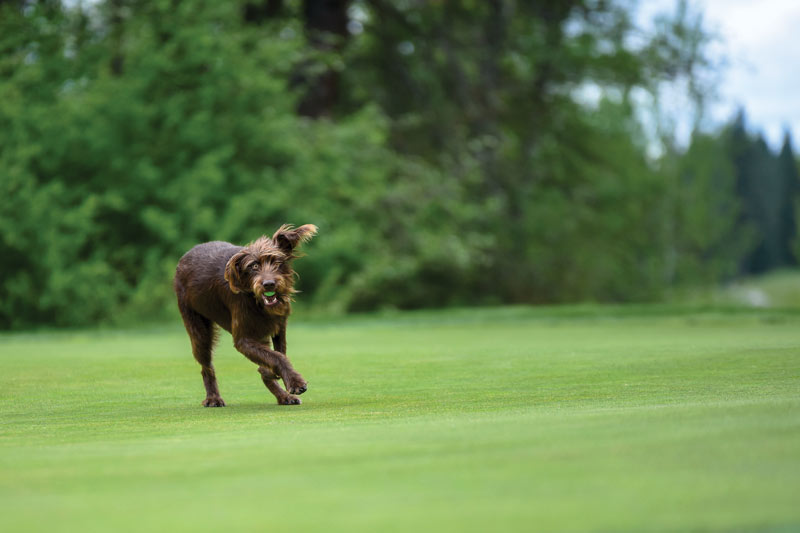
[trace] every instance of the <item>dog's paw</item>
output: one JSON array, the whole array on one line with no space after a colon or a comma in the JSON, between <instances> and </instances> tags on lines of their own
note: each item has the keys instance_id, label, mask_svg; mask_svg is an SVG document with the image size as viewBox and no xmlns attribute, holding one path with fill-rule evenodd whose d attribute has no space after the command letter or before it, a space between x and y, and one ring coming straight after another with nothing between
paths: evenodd
<instances>
[{"instance_id":1,"label":"dog's paw","mask_svg":"<svg viewBox=\"0 0 800 533\"><path fill-rule=\"evenodd\" d=\"M202 406L207 407L223 407L226 405L224 401L221 397L217 396L215 397L208 397L202 402Z\"/></svg>"},{"instance_id":2,"label":"dog's paw","mask_svg":"<svg viewBox=\"0 0 800 533\"><path fill-rule=\"evenodd\" d=\"M301 399L296 396L289 394L285 395L287 396L277 400L279 405L298 405L302 403Z\"/></svg>"},{"instance_id":3,"label":"dog's paw","mask_svg":"<svg viewBox=\"0 0 800 533\"><path fill-rule=\"evenodd\" d=\"M307 390L308 386L307 382L299 374L295 374L288 379L284 379L284 383L286 387L287 392L294 395L298 395L302 394Z\"/></svg>"}]
</instances>

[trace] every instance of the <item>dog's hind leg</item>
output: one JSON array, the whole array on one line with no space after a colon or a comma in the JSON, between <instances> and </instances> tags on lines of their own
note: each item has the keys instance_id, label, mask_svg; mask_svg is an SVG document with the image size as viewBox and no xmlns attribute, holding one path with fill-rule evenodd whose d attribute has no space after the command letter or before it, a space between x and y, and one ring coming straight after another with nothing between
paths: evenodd
<instances>
[{"instance_id":1,"label":"dog's hind leg","mask_svg":"<svg viewBox=\"0 0 800 533\"><path fill-rule=\"evenodd\" d=\"M211 321L190 308L184 303L179 301L179 308L186 329L191 341L193 355L201 366L201 372L206 392L206 398L201 404L206 407L224 407L225 403L220 395L212 360L212 353L216 338L217 332Z\"/></svg>"}]
</instances>

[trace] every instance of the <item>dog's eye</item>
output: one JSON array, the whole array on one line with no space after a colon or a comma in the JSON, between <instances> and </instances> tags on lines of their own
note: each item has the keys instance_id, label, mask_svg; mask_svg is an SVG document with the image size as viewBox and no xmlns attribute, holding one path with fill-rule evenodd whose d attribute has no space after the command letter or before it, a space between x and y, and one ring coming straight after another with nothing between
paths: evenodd
<instances>
[{"instance_id":1,"label":"dog's eye","mask_svg":"<svg viewBox=\"0 0 800 533\"><path fill-rule=\"evenodd\" d=\"M256 271L260 269L260 264L258 263L252 263L249 268L252 270Z\"/></svg>"}]
</instances>

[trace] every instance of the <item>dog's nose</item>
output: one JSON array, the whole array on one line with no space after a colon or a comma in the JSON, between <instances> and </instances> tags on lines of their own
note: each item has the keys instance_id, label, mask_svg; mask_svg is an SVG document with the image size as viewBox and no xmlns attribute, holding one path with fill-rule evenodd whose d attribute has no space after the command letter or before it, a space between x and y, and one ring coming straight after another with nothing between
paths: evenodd
<instances>
[{"instance_id":1,"label":"dog's nose","mask_svg":"<svg viewBox=\"0 0 800 533\"><path fill-rule=\"evenodd\" d=\"M262 282L262 286L264 290L268 292L274 290L276 286L276 282L273 280L266 280Z\"/></svg>"}]
</instances>

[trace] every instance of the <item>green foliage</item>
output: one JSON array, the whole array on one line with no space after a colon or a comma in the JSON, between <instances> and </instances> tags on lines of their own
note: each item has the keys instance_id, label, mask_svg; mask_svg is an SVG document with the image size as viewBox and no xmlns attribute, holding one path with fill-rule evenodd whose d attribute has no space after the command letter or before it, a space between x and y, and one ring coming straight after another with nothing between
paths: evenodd
<instances>
[{"instance_id":1,"label":"green foliage","mask_svg":"<svg viewBox=\"0 0 800 533\"><path fill-rule=\"evenodd\" d=\"M780 196L777 203L778 209L778 231L780 246L781 266L797 265L800 254L796 246L799 241L798 225L800 221L798 214L800 208L797 204L800 200L800 170L793 151L791 134L786 132L781 150L777 157L776 171L780 181Z\"/></svg>"},{"instance_id":2,"label":"green foliage","mask_svg":"<svg viewBox=\"0 0 800 533\"><path fill-rule=\"evenodd\" d=\"M736 194L736 176L734 164L727 150L726 137L698 133L693 136L689 149L677 159L677 170L672 188L674 202L672 215L674 240L672 248L675 280L680 283L701 283L712 286L721 279L729 279L737 273L740 260L744 253L751 248L753 239L752 230L742 218L740 202Z\"/></svg>"},{"instance_id":3,"label":"green foliage","mask_svg":"<svg viewBox=\"0 0 800 533\"><path fill-rule=\"evenodd\" d=\"M0 86L5 127L2 142L3 193L1 218L4 296L0 315L12 328L37 323L78 324L113 318L157 316L173 303L169 279L178 256L198 241L217 239L245 242L286 222L316 222L328 236L306 265L303 286L323 288L316 297L346 308L341 288L368 275L361 255L378 258L387 248L379 244L394 235L414 254L425 233L416 234L410 225L431 223L438 212L418 213L402 193L396 206L392 200L402 188L432 189L413 184L429 175L428 168L401 162L383 147L385 123L376 109L366 108L335 124L305 120L294 113L292 96L284 86L288 69L301 52L297 39L265 39L275 28L242 28L234 5L208 6L204 3L184 2L177 11L168 3L156 3L140 10L125 25L125 55L123 71L115 74L107 66L106 42L88 43L66 55L66 38L57 53L29 63L22 58L8 68L14 76ZM382 204L405 225L380 224ZM39 91L26 91L24 85L33 78ZM450 195L441 204L442 210L458 199ZM66 26L71 21L66 15L58 19ZM414 216L403 220L404 208Z\"/></svg>"},{"instance_id":4,"label":"green foliage","mask_svg":"<svg viewBox=\"0 0 800 533\"><path fill-rule=\"evenodd\" d=\"M590 6L583 2L543 2L427 3L412 6L378 1L366 3L379 26L351 48L353 67L344 72L352 100L375 99L391 118L391 144L398 152L418 155L457 179L469 200L483 207L483 216L465 219L461 228L472 228L490 248L476 275L468 301L520 301L631 300L657 297L664 287L662 217L668 215L661 204L666 185L663 177L647 162L644 137L634 117L630 88L644 84L646 74L668 77L677 62L666 57L652 58L625 45L634 31L626 8L616 3ZM585 84L600 88L606 95L598 106L586 105L577 95ZM449 293L464 292L461 277L450 277ZM654 36L652 49L677 46L675 41L661 44ZM358 89L364 82L379 91L366 94Z\"/></svg>"},{"instance_id":5,"label":"green foliage","mask_svg":"<svg viewBox=\"0 0 800 533\"><path fill-rule=\"evenodd\" d=\"M761 134L751 135L746 128L744 113L740 112L723 134L722 138L735 169L737 194L742 206L742 220L752 228L754 237L752 245L741 258L741 271L750 274L759 274L775 269L796 265L797 261L792 250L792 243L796 236L795 204L800 196L800 178L794 158L790 136L786 135L781 151L777 155L769 148Z\"/></svg>"},{"instance_id":6,"label":"green foliage","mask_svg":"<svg viewBox=\"0 0 800 533\"><path fill-rule=\"evenodd\" d=\"M786 260L793 233L774 233L794 221L792 204L784 201L769 224L759 226L741 218L751 207L742 191L736 147L723 154L718 136L697 136L686 154L669 152L660 162L647 156L649 145L638 119L633 89L657 91L659 84L681 76L690 80L692 95L702 94L705 35L683 6L674 19L664 18L653 35L639 35L623 2L353 2L351 10L328 15L359 18L363 33L326 32L325 10L313 22L298 2L105 1L88 5L50 1L0 5L0 328L20 328L39 324L74 325L161 318L174 313L170 279L179 256L196 243L216 239L245 243L286 223L317 223L321 232L300 264L303 303L325 312L522 302L654 300L676 283L713 282L729 276L749 241L739 230L761 226L770 250ZM753 213L767 216L779 196L772 191ZM595 102L581 96L587 88L600 93Z\"/></svg>"}]
</instances>

